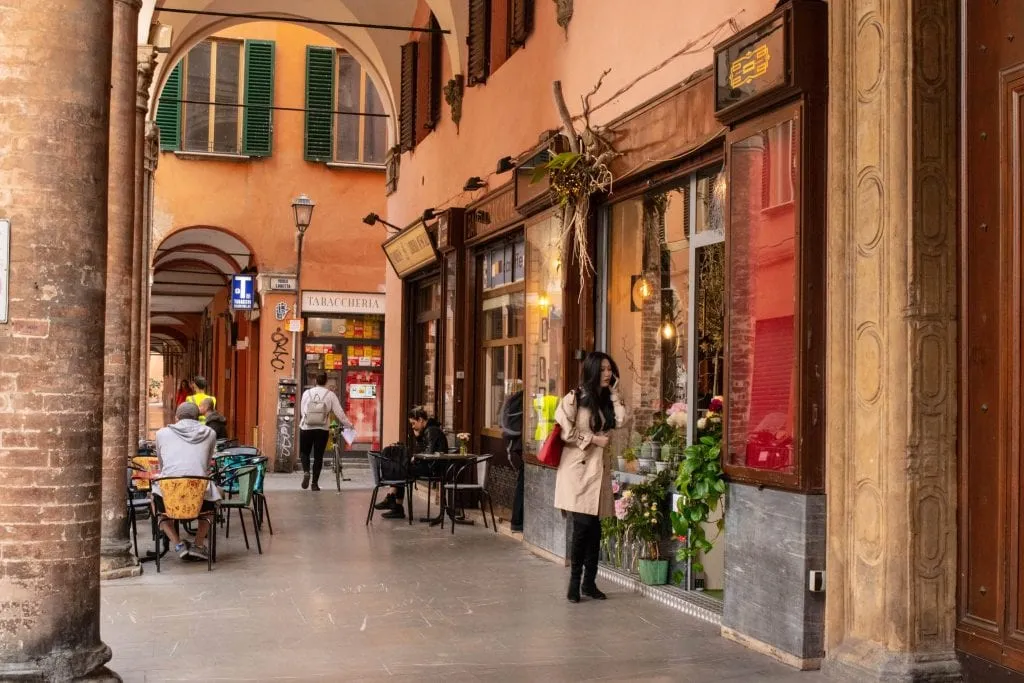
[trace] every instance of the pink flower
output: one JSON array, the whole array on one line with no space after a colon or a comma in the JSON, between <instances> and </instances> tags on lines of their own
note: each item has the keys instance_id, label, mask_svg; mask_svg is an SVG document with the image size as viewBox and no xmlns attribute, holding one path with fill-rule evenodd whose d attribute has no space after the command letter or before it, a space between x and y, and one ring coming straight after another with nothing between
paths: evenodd
<instances>
[{"instance_id":1,"label":"pink flower","mask_svg":"<svg viewBox=\"0 0 1024 683\"><path fill-rule=\"evenodd\" d=\"M629 499L619 499L614 501L615 515L619 520L623 520L627 516L629 508Z\"/></svg>"},{"instance_id":2,"label":"pink flower","mask_svg":"<svg viewBox=\"0 0 1024 683\"><path fill-rule=\"evenodd\" d=\"M621 489L621 485L620 484L617 480L613 480L612 483L612 490L613 494L617 494L619 493Z\"/></svg>"},{"instance_id":3,"label":"pink flower","mask_svg":"<svg viewBox=\"0 0 1024 683\"><path fill-rule=\"evenodd\" d=\"M676 402L667 409L666 414L669 416L673 415L676 413L680 412L685 414L687 411L687 407L685 403L681 402Z\"/></svg>"}]
</instances>

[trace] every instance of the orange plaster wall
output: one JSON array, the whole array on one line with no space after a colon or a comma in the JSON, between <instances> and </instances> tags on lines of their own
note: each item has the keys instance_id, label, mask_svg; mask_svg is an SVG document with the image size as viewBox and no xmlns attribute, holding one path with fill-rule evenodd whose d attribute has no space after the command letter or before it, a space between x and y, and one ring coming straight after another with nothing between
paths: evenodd
<instances>
[{"instance_id":1,"label":"orange plaster wall","mask_svg":"<svg viewBox=\"0 0 1024 683\"><path fill-rule=\"evenodd\" d=\"M645 102L712 63L712 45L733 33L727 24L710 36L703 35L732 18L742 28L774 10L775 0L726 0L681 3L677 0L645 0L627 7L619 0L588 0L576 3L567 36L556 23L554 2L535 2L534 30L525 44L481 86L466 88L459 132L451 121L449 106L443 105L441 123L413 152L402 155L398 191L387 199L388 220L404 226L429 207L462 206L509 181L512 175L492 176L487 189L474 193L461 192L465 181L473 175L485 178L494 172L498 158L521 154L535 146L541 133L561 126L552 99L552 82L560 79L569 109L574 115L582 112L581 97L591 91L605 70L610 69L592 103L600 103L648 71L655 70L627 92L593 114L592 122L600 125ZM386 357L394 359L400 352L401 287L391 268L387 268L388 290ZM401 419L396 399L386 399L383 441L399 439ZM386 366L384 396L399 397L401 377L398 364L391 361ZM694 41L693 54L683 55L658 68L662 63ZM446 56L444 81L451 77Z\"/></svg>"},{"instance_id":2,"label":"orange plaster wall","mask_svg":"<svg viewBox=\"0 0 1024 683\"><path fill-rule=\"evenodd\" d=\"M360 220L370 212L385 215L384 170L340 169L305 161L303 154L304 113L277 110L273 114L273 156L263 159L187 159L168 152L161 152L156 177L153 242L156 247L172 233L191 227L212 226L232 233L249 246L259 273L294 273L296 265L295 230L291 202L300 193L308 194L317 204L304 244L301 288L311 290L379 292L385 289L385 258L380 246L384 236L384 226L368 227ZM305 106L305 46L333 44L318 33L297 25L259 22L241 25L215 34L222 37L274 40L276 53L274 105L301 108ZM258 356L255 361L238 365L259 376L259 445L273 458L277 378L292 375L290 354L284 371L274 371L269 363L274 345L269 338L279 324L274 318L273 307L280 300L295 303L295 294L264 296L258 329L259 340L250 339L250 347ZM229 348L217 353L217 397L229 395L225 370L230 365ZM213 316L226 309L226 292L209 307ZM237 435L245 442L252 441L251 428ZM289 334L288 353L292 351Z\"/></svg>"}]
</instances>

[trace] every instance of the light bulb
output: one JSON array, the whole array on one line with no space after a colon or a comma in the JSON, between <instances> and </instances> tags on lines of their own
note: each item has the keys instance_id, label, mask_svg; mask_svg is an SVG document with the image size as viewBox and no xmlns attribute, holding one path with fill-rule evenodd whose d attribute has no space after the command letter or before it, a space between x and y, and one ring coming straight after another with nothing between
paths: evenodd
<instances>
[{"instance_id":1,"label":"light bulb","mask_svg":"<svg viewBox=\"0 0 1024 683\"><path fill-rule=\"evenodd\" d=\"M652 292L650 284L646 278L641 278L639 292L642 298L646 299L646 298L650 297Z\"/></svg>"},{"instance_id":2,"label":"light bulb","mask_svg":"<svg viewBox=\"0 0 1024 683\"><path fill-rule=\"evenodd\" d=\"M674 338L676 333L675 327L671 320L666 320L663 325L661 331L663 338L667 340L670 340Z\"/></svg>"}]
</instances>

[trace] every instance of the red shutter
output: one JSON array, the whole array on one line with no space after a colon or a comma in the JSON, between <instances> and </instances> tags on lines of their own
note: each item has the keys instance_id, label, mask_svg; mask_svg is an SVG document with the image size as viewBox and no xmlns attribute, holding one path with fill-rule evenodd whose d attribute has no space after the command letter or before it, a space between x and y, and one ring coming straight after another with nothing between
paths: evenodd
<instances>
[{"instance_id":1,"label":"red shutter","mask_svg":"<svg viewBox=\"0 0 1024 683\"><path fill-rule=\"evenodd\" d=\"M400 143L402 151L411 151L415 146L417 138L415 129L416 119L417 44L413 42L401 46L401 78L400 101Z\"/></svg>"},{"instance_id":2,"label":"red shutter","mask_svg":"<svg viewBox=\"0 0 1024 683\"><path fill-rule=\"evenodd\" d=\"M490 0L469 0L469 32L467 40L468 48L468 74L467 85L471 87L477 84L486 82L489 71Z\"/></svg>"},{"instance_id":3,"label":"red shutter","mask_svg":"<svg viewBox=\"0 0 1024 683\"><path fill-rule=\"evenodd\" d=\"M533 0L511 0L511 46L513 50L524 45L533 28L533 19L534 7Z\"/></svg>"}]
</instances>

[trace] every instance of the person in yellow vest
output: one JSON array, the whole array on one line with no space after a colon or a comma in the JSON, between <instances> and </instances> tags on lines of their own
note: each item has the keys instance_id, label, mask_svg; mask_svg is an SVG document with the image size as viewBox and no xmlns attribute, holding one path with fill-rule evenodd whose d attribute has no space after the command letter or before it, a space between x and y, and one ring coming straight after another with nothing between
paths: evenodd
<instances>
[{"instance_id":1,"label":"person in yellow vest","mask_svg":"<svg viewBox=\"0 0 1024 683\"><path fill-rule=\"evenodd\" d=\"M216 397L206 394L207 384L206 378L198 374L192 381L193 394L186 399L188 403L194 403L198 408L204 399L210 399L213 408L216 408ZM199 421L205 424L205 415L199 415Z\"/></svg>"}]
</instances>

